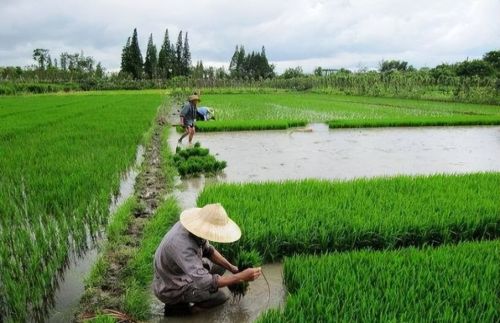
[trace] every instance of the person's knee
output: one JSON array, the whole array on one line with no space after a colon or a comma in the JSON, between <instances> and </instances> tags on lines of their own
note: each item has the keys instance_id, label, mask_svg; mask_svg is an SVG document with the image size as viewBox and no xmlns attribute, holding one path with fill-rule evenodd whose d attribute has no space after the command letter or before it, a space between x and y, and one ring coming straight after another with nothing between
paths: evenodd
<instances>
[{"instance_id":1,"label":"person's knee","mask_svg":"<svg viewBox=\"0 0 500 323\"><path fill-rule=\"evenodd\" d=\"M205 300L199 302L195 302L195 305L200 307L203 308L209 308L221 305L226 302L229 298L228 294L223 290L219 289L218 291L210 295L210 297Z\"/></svg>"}]
</instances>

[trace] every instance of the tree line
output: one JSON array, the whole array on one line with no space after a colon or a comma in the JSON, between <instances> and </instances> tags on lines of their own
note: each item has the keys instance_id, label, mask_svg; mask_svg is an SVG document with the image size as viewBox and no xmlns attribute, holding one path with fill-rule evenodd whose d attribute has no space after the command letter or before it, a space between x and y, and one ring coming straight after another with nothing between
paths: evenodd
<instances>
[{"instance_id":1,"label":"tree line","mask_svg":"<svg viewBox=\"0 0 500 323\"><path fill-rule=\"evenodd\" d=\"M432 68L424 67L417 69L404 60L383 60L379 63L378 72L382 74L395 73L393 72L408 73L412 72L419 73L428 73L436 79L451 77L493 77L500 78L500 50L494 50L485 53L481 59L466 60L450 64L444 63L438 65ZM288 79L312 76L325 76L330 73L341 74L349 74L354 72L346 68L334 69L325 69L321 67L316 67L312 75L304 73L301 66L287 68L279 77L281 78ZM355 73L364 73L368 72L367 68L362 68Z\"/></svg>"},{"instance_id":2,"label":"tree line","mask_svg":"<svg viewBox=\"0 0 500 323\"><path fill-rule=\"evenodd\" d=\"M126 76L130 76L136 79L169 79L176 76L189 76L191 68L191 55L187 31L183 36L182 30L179 32L176 44L170 42L168 29L166 29L164 39L159 51L153 41L153 36L151 33L148 41L146 53L144 61L140 49L137 33L137 29L134 29L132 36L128 38L126 43L122 51L120 73Z\"/></svg>"}]
</instances>

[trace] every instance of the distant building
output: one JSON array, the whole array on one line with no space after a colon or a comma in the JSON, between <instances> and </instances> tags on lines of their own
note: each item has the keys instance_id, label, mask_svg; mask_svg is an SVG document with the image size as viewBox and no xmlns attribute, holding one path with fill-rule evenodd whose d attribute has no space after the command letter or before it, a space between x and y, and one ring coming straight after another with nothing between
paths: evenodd
<instances>
[{"instance_id":1,"label":"distant building","mask_svg":"<svg viewBox=\"0 0 500 323\"><path fill-rule=\"evenodd\" d=\"M339 69L335 69L321 68L321 74L322 76L326 76L337 73L338 71L339 73Z\"/></svg>"}]
</instances>

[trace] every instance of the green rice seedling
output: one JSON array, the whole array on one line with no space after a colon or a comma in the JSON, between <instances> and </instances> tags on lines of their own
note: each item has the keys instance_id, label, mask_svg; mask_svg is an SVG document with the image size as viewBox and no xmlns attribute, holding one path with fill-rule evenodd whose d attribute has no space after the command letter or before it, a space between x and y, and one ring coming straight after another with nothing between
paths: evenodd
<instances>
[{"instance_id":1,"label":"green rice seedling","mask_svg":"<svg viewBox=\"0 0 500 323\"><path fill-rule=\"evenodd\" d=\"M336 120L328 122L329 128L350 128L373 127L410 127L433 126L453 126L476 125L500 125L500 116L482 115L473 116L455 115L452 115L444 117L442 116L436 117L402 118L380 119L352 120Z\"/></svg>"},{"instance_id":2,"label":"green rice seedling","mask_svg":"<svg viewBox=\"0 0 500 323\"><path fill-rule=\"evenodd\" d=\"M263 260L260 254L256 250L246 251L242 250L235 259L232 263L236 265L240 272L245 270L245 269L257 267L262 265ZM249 283L245 281L243 281L236 284L230 285L228 287L233 296L233 299L236 299L238 301L243 297L244 297L248 289Z\"/></svg>"},{"instance_id":3,"label":"green rice seedling","mask_svg":"<svg viewBox=\"0 0 500 323\"><path fill-rule=\"evenodd\" d=\"M419 249L411 247L395 251L363 251L336 253L319 256L296 256L285 259L284 270L284 281L289 292L284 309L265 312L257 322L498 322L500 318L498 303L498 288L500 284L500 240L493 241L467 242L435 248L429 247Z\"/></svg>"},{"instance_id":4,"label":"green rice seedling","mask_svg":"<svg viewBox=\"0 0 500 323\"><path fill-rule=\"evenodd\" d=\"M87 245L87 235L97 233L107 221L112 194L118 192L121 176L135 159L137 147L143 139L144 132L150 127L162 98L159 94L132 92L111 92L64 95L43 95L8 97L0 97L0 235L1 254L0 261L0 311L5 321L23 321L44 311L45 303L55 286L56 276L64 267L70 252L84 250Z\"/></svg>"},{"instance_id":5,"label":"green rice seedling","mask_svg":"<svg viewBox=\"0 0 500 323\"><path fill-rule=\"evenodd\" d=\"M201 132L228 131L262 130L276 130L287 129L291 127L305 126L307 121L297 120L229 120L227 121L214 121L196 122L196 129Z\"/></svg>"},{"instance_id":6,"label":"green rice seedling","mask_svg":"<svg viewBox=\"0 0 500 323\"><path fill-rule=\"evenodd\" d=\"M472 125L477 124L478 120L486 123L488 118L481 120L482 116L494 118L500 116L500 110L498 105L473 104L453 102L441 102L425 100L405 99L358 96L352 95L348 96L329 93L318 93L277 92L271 93L233 94L226 95L211 94L203 96L204 104L211 106L216 110L217 121L203 122L204 126L219 123L222 127L224 122L237 121L246 121L250 124L257 121L278 120L300 120L306 122L327 122L333 120L337 122L361 122L365 120L408 120L418 123L419 119L438 118L445 120L450 119L449 124L453 124L453 119L460 123L469 121Z\"/></svg>"},{"instance_id":7,"label":"green rice seedling","mask_svg":"<svg viewBox=\"0 0 500 323\"><path fill-rule=\"evenodd\" d=\"M349 181L329 181L313 180L287 181L278 183L218 184L207 186L198 197L197 205L220 202L242 230L242 238L235 244L219 246L229 258L235 257L240 249L253 249L259 251L265 261L274 261L296 253L321 253L334 250L342 251L363 248L380 249L422 245L438 245L444 243L454 243L465 240L494 239L500 237L500 173L480 173L463 175L401 176L390 178L360 179Z\"/></svg>"},{"instance_id":8,"label":"green rice seedling","mask_svg":"<svg viewBox=\"0 0 500 323\"><path fill-rule=\"evenodd\" d=\"M174 163L181 177L192 176L197 176L202 174L211 175L215 174L223 170L227 165L225 161L218 161L214 156L209 154L209 150L201 147L200 143L196 142L194 146L183 149L179 147L176 148L176 152L173 158Z\"/></svg>"}]
</instances>

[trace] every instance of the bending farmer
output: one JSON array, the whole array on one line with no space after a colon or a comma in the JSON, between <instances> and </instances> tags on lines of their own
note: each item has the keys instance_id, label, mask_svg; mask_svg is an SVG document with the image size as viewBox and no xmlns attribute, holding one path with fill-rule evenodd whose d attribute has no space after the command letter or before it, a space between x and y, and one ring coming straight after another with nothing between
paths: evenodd
<instances>
[{"instance_id":1,"label":"bending farmer","mask_svg":"<svg viewBox=\"0 0 500 323\"><path fill-rule=\"evenodd\" d=\"M194 124L196 119L197 114L197 110L196 108L197 104L201 101L197 94L192 94L194 95L189 96L188 101L184 104L182 109L180 113L180 123L185 128L185 132L178 141L179 145L181 143L184 137L189 136L189 144L192 144L192 139L195 133L195 128Z\"/></svg>"},{"instance_id":2,"label":"bending farmer","mask_svg":"<svg viewBox=\"0 0 500 323\"><path fill-rule=\"evenodd\" d=\"M214 110L212 108L203 106L197 108L197 120L203 121L207 121L211 119L215 120Z\"/></svg>"},{"instance_id":3,"label":"bending farmer","mask_svg":"<svg viewBox=\"0 0 500 323\"><path fill-rule=\"evenodd\" d=\"M220 288L244 281L253 281L261 275L261 268L249 268L241 272L213 247L209 244L208 240L222 243L234 242L240 238L241 232L238 226L227 215L223 207L219 203L206 205L202 208L194 208L183 211L180 216L180 220L167 232L155 253L154 265L155 271L153 286L155 296L165 304L165 315L172 315L189 313L193 308L207 308L219 305L225 302L228 298L227 294ZM221 276L226 269L234 275Z\"/></svg>"}]
</instances>

